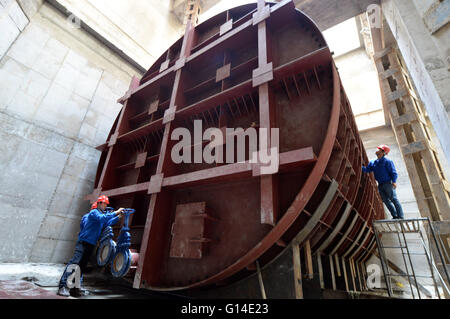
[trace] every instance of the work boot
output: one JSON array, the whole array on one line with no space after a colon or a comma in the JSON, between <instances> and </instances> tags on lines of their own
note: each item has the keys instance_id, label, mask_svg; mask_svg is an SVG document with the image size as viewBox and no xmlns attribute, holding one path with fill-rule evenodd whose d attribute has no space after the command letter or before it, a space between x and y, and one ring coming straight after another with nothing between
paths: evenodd
<instances>
[{"instance_id":1,"label":"work boot","mask_svg":"<svg viewBox=\"0 0 450 319\"><path fill-rule=\"evenodd\" d=\"M57 293L57 295L59 295L65 297L69 297L70 295L69 289L65 286L64 287L60 287Z\"/></svg>"},{"instance_id":2,"label":"work boot","mask_svg":"<svg viewBox=\"0 0 450 319\"><path fill-rule=\"evenodd\" d=\"M86 290L81 289L77 288L72 288L70 291L70 295L74 297L82 297L87 295L88 294Z\"/></svg>"}]
</instances>

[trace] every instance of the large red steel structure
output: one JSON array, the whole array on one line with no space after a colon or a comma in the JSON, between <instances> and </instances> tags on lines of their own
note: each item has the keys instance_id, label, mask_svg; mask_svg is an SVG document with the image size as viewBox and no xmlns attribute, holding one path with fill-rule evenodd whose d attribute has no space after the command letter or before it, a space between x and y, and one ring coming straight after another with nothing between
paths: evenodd
<instances>
[{"instance_id":1,"label":"large red steel structure","mask_svg":"<svg viewBox=\"0 0 450 319\"><path fill-rule=\"evenodd\" d=\"M360 167L368 162L349 103L325 40L315 24L290 1L268 4L260 1L228 10L195 27L188 25L185 35L165 52L140 80L134 78L128 92L119 101L124 105L112 128L106 143L98 147L102 152L93 193L87 197L92 201L100 194L108 195L115 207L133 207L137 211L130 219L134 264L134 286L158 290L175 290L228 282L254 273L256 260L262 268L276 258L291 241L301 244L308 240L313 251L363 261L369 258L376 245L371 221L384 217L384 212L373 177L362 173ZM170 157L174 142L170 135L176 127L184 127L193 131L193 120L201 120L204 128L242 127L279 128L279 170L277 174L255 175L255 165L248 161L230 164L175 164Z\"/></svg>"}]
</instances>

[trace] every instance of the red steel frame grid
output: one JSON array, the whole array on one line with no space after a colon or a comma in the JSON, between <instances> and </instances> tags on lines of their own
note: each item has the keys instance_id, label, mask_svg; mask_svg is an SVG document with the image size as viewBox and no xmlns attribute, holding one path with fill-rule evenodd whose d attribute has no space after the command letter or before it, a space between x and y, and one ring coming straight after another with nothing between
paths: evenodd
<instances>
[{"instance_id":1,"label":"red steel frame grid","mask_svg":"<svg viewBox=\"0 0 450 319\"><path fill-rule=\"evenodd\" d=\"M276 242L302 211L321 178L335 141L340 111L339 108L342 90L337 73L333 65L334 92L332 113L326 139L313 170L301 191L302 198L293 203L281 220L277 222L277 193L274 189L276 182L276 175L261 175L261 221L273 225L273 229L264 239L259 246L251 250L248 254L220 273L196 285L206 284L223 279L252 263ZM125 135L120 136L123 117L130 97L152 83L172 72L175 72L175 79L171 97L169 109L173 110L173 115L178 117L189 112L193 113L206 105L209 101L201 101L192 106L177 112L177 103L182 97L179 87L182 70L185 63L212 48L226 38L221 38L195 53L195 57L189 54L193 44L194 28L188 25L184 38L179 61L181 61L140 86L137 79L133 79L128 92L121 100L125 104L120 114L116 130L110 139L108 153L97 188L92 195L91 200L101 192L105 174L109 167L111 155L116 141ZM265 18L257 23L258 31L258 69L265 70L262 81L257 81L259 94L261 127L270 128L274 126L273 102L271 89L268 82L274 78L279 79L303 63L309 63L315 59L323 60L329 53L322 49L307 57L300 58L274 70L268 62L270 58L270 52L267 47L268 41ZM140 258L134 281L134 287L141 288L141 279L148 251L148 244L153 226L153 213L159 202L164 202L164 193L154 192L151 197L140 253ZM169 146L169 137L173 127L173 116L166 121L162 119L158 124L164 126L164 134L156 174L160 176L159 180L160 186L170 186L172 181L179 179L178 184L182 184L186 176L173 176L169 178L163 178L165 168L170 169ZM106 191L110 196L148 190L151 186L152 182L148 182ZM285 1L272 8L264 6L264 1L259 0L256 15L264 15L268 8L270 13L292 2ZM361 148L362 144L355 130L354 121L350 121L346 113L350 112L350 119L353 115L347 105L341 107L347 108L340 114L345 116L345 122L352 124L351 131L356 137L353 142L358 141ZM251 87L251 82L247 80L244 84L230 90L229 95L241 90L245 92ZM369 242L372 237L368 237L358 250L365 252L364 243ZM201 172L195 172L190 174L193 181ZM240 31L236 29L226 36L230 37ZM239 29L247 28L250 23L243 23ZM220 177L217 170L214 177ZM231 173L235 170L229 167ZM361 219L369 221L368 217Z\"/></svg>"}]
</instances>

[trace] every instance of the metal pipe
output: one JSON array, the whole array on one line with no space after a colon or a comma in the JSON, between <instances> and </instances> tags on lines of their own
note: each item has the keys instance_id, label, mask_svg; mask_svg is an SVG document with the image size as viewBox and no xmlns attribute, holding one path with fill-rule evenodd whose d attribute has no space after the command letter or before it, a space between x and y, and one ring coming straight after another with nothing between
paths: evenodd
<instances>
[{"instance_id":1,"label":"metal pipe","mask_svg":"<svg viewBox=\"0 0 450 319\"><path fill-rule=\"evenodd\" d=\"M419 288L418 289L417 279L415 274L414 267L412 263L411 257L409 253L409 250L405 235L404 230L403 224L404 223L400 222L400 226L402 231L402 235L405 243L407 253L409 261L413 275L414 281L415 281L415 285L417 290L419 299L422 299ZM402 254L403 256L403 251Z\"/></svg>"}]
</instances>

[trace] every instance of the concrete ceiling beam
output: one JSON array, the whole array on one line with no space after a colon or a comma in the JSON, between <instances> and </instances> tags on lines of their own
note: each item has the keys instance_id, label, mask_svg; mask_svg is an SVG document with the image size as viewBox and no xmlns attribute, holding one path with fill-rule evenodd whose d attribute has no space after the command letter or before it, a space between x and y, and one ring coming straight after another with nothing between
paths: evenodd
<instances>
[{"instance_id":1,"label":"concrete ceiling beam","mask_svg":"<svg viewBox=\"0 0 450 319\"><path fill-rule=\"evenodd\" d=\"M315 21L321 31L325 30L344 21L360 14L366 11L368 6L372 4L376 4L380 5L380 0L323 0L319 1L315 0L293 0L297 8L305 13L314 21Z\"/></svg>"}]
</instances>

